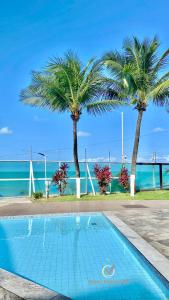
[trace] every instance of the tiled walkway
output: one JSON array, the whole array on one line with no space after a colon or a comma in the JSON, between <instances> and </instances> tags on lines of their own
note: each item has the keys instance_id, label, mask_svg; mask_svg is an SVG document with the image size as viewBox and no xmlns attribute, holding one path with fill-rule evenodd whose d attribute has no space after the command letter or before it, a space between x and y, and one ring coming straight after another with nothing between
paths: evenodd
<instances>
[{"instance_id":1,"label":"tiled walkway","mask_svg":"<svg viewBox=\"0 0 169 300\"><path fill-rule=\"evenodd\" d=\"M132 209L134 210L127 210L127 212L122 211L114 213L127 224L135 231L147 241L155 248L169 259L169 209L142 209L141 211L136 209Z\"/></svg>"}]
</instances>

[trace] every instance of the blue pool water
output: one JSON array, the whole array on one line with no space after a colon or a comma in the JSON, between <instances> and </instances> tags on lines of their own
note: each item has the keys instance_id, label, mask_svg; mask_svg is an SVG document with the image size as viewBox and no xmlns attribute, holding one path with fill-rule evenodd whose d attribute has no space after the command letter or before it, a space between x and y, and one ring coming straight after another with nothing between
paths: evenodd
<instances>
[{"instance_id":1,"label":"blue pool water","mask_svg":"<svg viewBox=\"0 0 169 300\"><path fill-rule=\"evenodd\" d=\"M167 282L163 280L155 270L138 252L102 214L85 215L70 215L33 217L6 219L0 219L0 267L31 280L48 288L68 296L73 299L106 300L142 300L169 299L169 286Z\"/></svg>"}]
</instances>

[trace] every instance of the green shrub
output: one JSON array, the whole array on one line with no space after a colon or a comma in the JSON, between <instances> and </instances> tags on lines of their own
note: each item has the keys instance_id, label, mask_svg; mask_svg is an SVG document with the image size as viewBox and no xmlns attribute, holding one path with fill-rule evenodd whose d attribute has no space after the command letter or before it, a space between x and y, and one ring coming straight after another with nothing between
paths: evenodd
<instances>
[{"instance_id":1,"label":"green shrub","mask_svg":"<svg viewBox=\"0 0 169 300\"><path fill-rule=\"evenodd\" d=\"M33 195L34 199L39 199L43 197L43 193L41 192L34 192Z\"/></svg>"}]
</instances>

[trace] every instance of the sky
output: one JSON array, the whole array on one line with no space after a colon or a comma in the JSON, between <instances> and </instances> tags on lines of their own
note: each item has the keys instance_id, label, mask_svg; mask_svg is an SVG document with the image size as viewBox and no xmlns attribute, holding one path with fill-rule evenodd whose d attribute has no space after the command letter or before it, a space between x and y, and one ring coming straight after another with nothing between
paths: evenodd
<instances>
[{"instance_id":1,"label":"sky","mask_svg":"<svg viewBox=\"0 0 169 300\"><path fill-rule=\"evenodd\" d=\"M120 50L124 39L128 37L136 36L141 39L158 35L161 42L160 52L164 51L169 45L169 0L124 0L120 1L114 0L31 0L27 1L19 0L0 0L0 19L0 124L0 159L30 159L31 148L34 160L38 158L38 152L44 152L49 159L62 160L72 160L72 122L69 114L60 114L23 105L19 100L20 91L30 83L32 69L38 71L42 69L50 58L54 56L62 56L68 48L74 50L85 64L90 57L100 58L106 51L114 49ZM137 114L133 108L123 108L101 116L94 117L86 113L82 114L78 127L79 151L79 158L83 160L86 147L87 156L88 160L99 160L106 159L110 156L112 160L121 161L121 111L124 111L124 135L125 155L130 161L132 150ZM157 152L157 159L163 161L169 161L169 116L164 109L150 105L143 118L139 151L139 161L150 161L153 153Z\"/></svg>"}]
</instances>

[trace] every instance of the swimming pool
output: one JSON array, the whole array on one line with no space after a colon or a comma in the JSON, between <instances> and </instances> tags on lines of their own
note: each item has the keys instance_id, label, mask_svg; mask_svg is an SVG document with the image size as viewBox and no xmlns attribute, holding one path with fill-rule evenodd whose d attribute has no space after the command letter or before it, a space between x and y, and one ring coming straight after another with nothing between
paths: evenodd
<instances>
[{"instance_id":1,"label":"swimming pool","mask_svg":"<svg viewBox=\"0 0 169 300\"><path fill-rule=\"evenodd\" d=\"M169 285L139 253L118 230L117 228L110 223L104 215L100 214L85 214L75 215L46 216L9 218L0 219L0 267L35 282L52 290L56 291L73 299L112 300L140 300L169 299Z\"/></svg>"}]
</instances>

